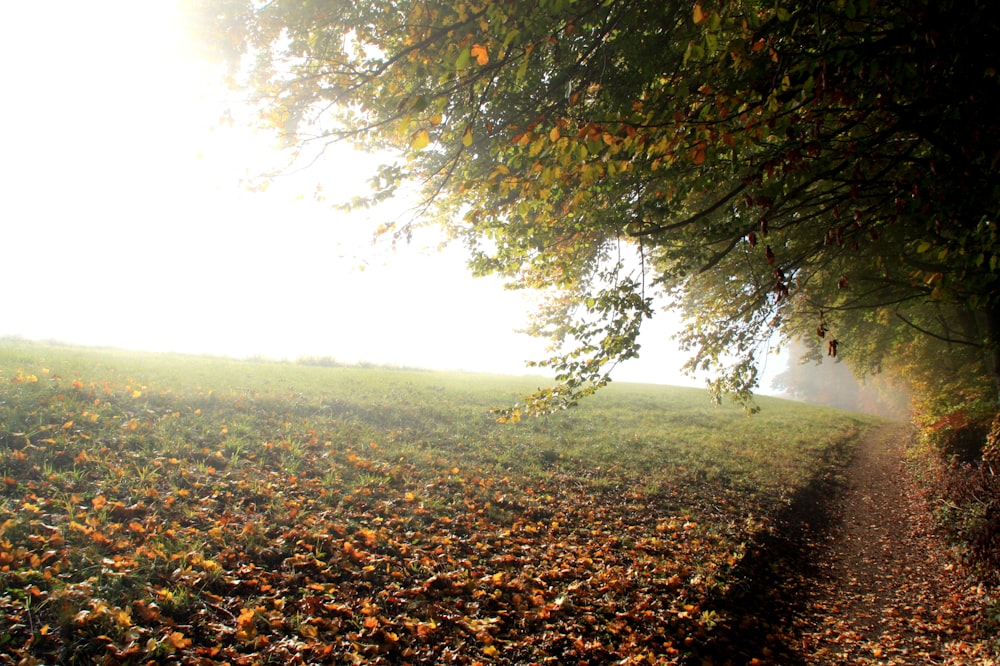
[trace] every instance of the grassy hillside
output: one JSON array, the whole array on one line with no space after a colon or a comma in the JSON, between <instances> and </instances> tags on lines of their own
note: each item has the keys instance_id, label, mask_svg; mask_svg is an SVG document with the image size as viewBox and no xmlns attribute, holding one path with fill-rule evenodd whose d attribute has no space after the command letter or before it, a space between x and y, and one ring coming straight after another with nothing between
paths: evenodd
<instances>
[{"instance_id":1,"label":"grassy hillside","mask_svg":"<svg viewBox=\"0 0 1000 666\"><path fill-rule=\"evenodd\" d=\"M0 355L0 653L44 661L129 663L153 660L186 663L408 663L577 662L676 663L723 639L721 630L749 620L718 602L738 583L738 564L794 493L843 462L859 432L874 422L866 417L762 397L757 416L709 404L705 391L641 385L612 385L576 410L514 425L495 424L488 409L509 404L545 380L414 371L318 367L78 349L7 342Z\"/></svg>"}]
</instances>

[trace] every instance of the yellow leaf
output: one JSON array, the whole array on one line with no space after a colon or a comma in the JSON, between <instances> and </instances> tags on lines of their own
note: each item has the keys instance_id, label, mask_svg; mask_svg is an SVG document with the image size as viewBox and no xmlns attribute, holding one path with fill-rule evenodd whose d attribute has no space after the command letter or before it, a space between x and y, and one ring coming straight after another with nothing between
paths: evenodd
<instances>
[{"instance_id":1,"label":"yellow leaf","mask_svg":"<svg viewBox=\"0 0 1000 666\"><path fill-rule=\"evenodd\" d=\"M430 122L431 126L436 126L442 123L443 117L442 113L438 112L430 118Z\"/></svg>"},{"instance_id":2,"label":"yellow leaf","mask_svg":"<svg viewBox=\"0 0 1000 666\"><path fill-rule=\"evenodd\" d=\"M478 64L482 66L487 64L489 61L489 56L485 47L479 44L474 44L469 52L471 56L476 58Z\"/></svg>"},{"instance_id":3,"label":"yellow leaf","mask_svg":"<svg viewBox=\"0 0 1000 666\"><path fill-rule=\"evenodd\" d=\"M499 654L499 651L493 644L485 646L481 651L486 655L492 658L496 658Z\"/></svg>"},{"instance_id":4,"label":"yellow leaf","mask_svg":"<svg viewBox=\"0 0 1000 666\"><path fill-rule=\"evenodd\" d=\"M552 142L557 142L560 137L560 131L558 125L555 125L550 132L549 137Z\"/></svg>"},{"instance_id":5,"label":"yellow leaf","mask_svg":"<svg viewBox=\"0 0 1000 666\"><path fill-rule=\"evenodd\" d=\"M182 649L191 645L191 640L185 637L183 633L179 632L173 632L165 639L165 643L176 649Z\"/></svg>"},{"instance_id":6,"label":"yellow leaf","mask_svg":"<svg viewBox=\"0 0 1000 666\"><path fill-rule=\"evenodd\" d=\"M695 4L693 11L693 19L696 24L700 24L704 21L706 17L702 9L700 4Z\"/></svg>"},{"instance_id":7,"label":"yellow leaf","mask_svg":"<svg viewBox=\"0 0 1000 666\"><path fill-rule=\"evenodd\" d=\"M318 630L316 626L317 625L305 623L299 627L299 633L305 638L313 639L317 638L318 634Z\"/></svg>"},{"instance_id":8,"label":"yellow leaf","mask_svg":"<svg viewBox=\"0 0 1000 666\"><path fill-rule=\"evenodd\" d=\"M414 136L411 145L412 150L418 151L423 149L429 145L430 139L429 131L426 129L420 129Z\"/></svg>"},{"instance_id":9,"label":"yellow leaf","mask_svg":"<svg viewBox=\"0 0 1000 666\"><path fill-rule=\"evenodd\" d=\"M467 147L473 143L473 136L471 126L468 126L462 138L462 144Z\"/></svg>"}]
</instances>

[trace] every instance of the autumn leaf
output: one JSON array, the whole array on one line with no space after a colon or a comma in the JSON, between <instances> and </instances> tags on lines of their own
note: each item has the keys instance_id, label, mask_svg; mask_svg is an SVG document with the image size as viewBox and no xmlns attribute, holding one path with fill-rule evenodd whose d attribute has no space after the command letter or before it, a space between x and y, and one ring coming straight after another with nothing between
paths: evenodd
<instances>
[{"instance_id":1,"label":"autumn leaf","mask_svg":"<svg viewBox=\"0 0 1000 666\"><path fill-rule=\"evenodd\" d=\"M476 58L477 63L482 66L488 64L489 60L489 56L486 48L480 44L476 44L471 47L470 56Z\"/></svg>"},{"instance_id":2,"label":"autumn leaf","mask_svg":"<svg viewBox=\"0 0 1000 666\"><path fill-rule=\"evenodd\" d=\"M183 633L175 631L168 635L164 640L165 644L175 649L183 649L190 646L192 642L191 639L187 638Z\"/></svg>"},{"instance_id":3,"label":"autumn leaf","mask_svg":"<svg viewBox=\"0 0 1000 666\"><path fill-rule=\"evenodd\" d=\"M411 150L418 151L422 150L428 146L430 142L430 135L428 129L422 129L414 134L411 144Z\"/></svg>"},{"instance_id":4,"label":"autumn leaf","mask_svg":"<svg viewBox=\"0 0 1000 666\"><path fill-rule=\"evenodd\" d=\"M240 640L250 640L256 636L256 629L255 624L256 610L245 606L240 612L236 622L236 637Z\"/></svg>"},{"instance_id":5,"label":"autumn leaf","mask_svg":"<svg viewBox=\"0 0 1000 666\"><path fill-rule=\"evenodd\" d=\"M706 16L700 4L701 3L695 3L693 10L693 19L695 24L700 24L704 22L706 18Z\"/></svg>"},{"instance_id":6,"label":"autumn leaf","mask_svg":"<svg viewBox=\"0 0 1000 666\"><path fill-rule=\"evenodd\" d=\"M697 165L701 165L705 162L707 154L707 142L701 141L692 149L691 154L692 161Z\"/></svg>"}]
</instances>

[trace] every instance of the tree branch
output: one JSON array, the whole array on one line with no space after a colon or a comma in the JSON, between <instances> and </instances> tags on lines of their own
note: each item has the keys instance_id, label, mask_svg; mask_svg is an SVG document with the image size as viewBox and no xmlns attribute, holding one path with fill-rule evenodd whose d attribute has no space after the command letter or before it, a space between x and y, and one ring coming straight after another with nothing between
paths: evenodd
<instances>
[{"instance_id":1,"label":"tree branch","mask_svg":"<svg viewBox=\"0 0 1000 666\"><path fill-rule=\"evenodd\" d=\"M665 225L658 225L649 229L631 232L626 231L627 235L633 237L637 237L649 236L684 227L694 223L705 217L710 215L725 205L746 188L748 183L742 181L738 186L726 194L710 206L699 211L699 212L680 221Z\"/></svg>"},{"instance_id":2,"label":"tree branch","mask_svg":"<svg viewBox=\"0 0 1000 666\"><path fill-rule=\"evenodd\" d=\"M966 340L956 339L938 334L923 328L906 319L901 313L895 312L897 317L906 324L916 330L933 338L951 344L960 344L970 346L976 348L983 348L982 344Z\"/></svg>"}]
</instances>

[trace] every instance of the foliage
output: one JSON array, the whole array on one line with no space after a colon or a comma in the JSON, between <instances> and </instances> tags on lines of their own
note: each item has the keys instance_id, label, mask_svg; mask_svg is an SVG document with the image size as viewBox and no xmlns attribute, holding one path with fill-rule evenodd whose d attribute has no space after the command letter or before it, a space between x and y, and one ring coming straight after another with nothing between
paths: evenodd
<instances>
[{"instance_id":1,"label":"foliage","mask_svg":"<svg viewBox=\"0 0 1000 666\"><path fill-rule=\"evenodd\" d=\"M400 155L373 178L374 193L356 205L382 200L414 180L424 188L415 216L433 213L471 250L473 271L503 275L514 288L537 288L550 297L536 330L553 338L559 386L538 395L522 411L557 410L605 383L615 362L638 354L637 334L660 292L689 317L681 345L693 354L687 368L718 373L713 389L746 400L758 381L757 360L775 341L819 334L861 374L893 369L898 348L918 334L975 349L979 368L995 376L1000 364L985 361L996 345L999 254L996 243L998 125L1000 41L992 2L835 0L813 2L537 0L522 2L387 0L380 2L191 0L204 41L231 62L233 78L252 89L264 124L277 129L306 163L340 140ZM405 238L411 219L388 229Z\"/></svg>"},{"instance_id":2,"label":"foliage","mask_svg":"<svg viewBox=\"0 0 1000 666\"><path fill-rule=\"evenodd\" d=\"M575 411L501 427L486 413L490 405L521 393L536 380L148 355L7 343L0 353L0 663L531 663L578 661L667 664L732 652L736 630L772 636L753 657L766 664L780 640L763 619L725 601L740 586L739 565L792 495L845 459L854 437L873 421L806 405L762 399L760 418L747 421L738 409L710 407L700 391L616 384Z\"/></svg>"},{"instance_id":3,"label":"foliage","mask_svg":"<svg viewBox=\"0 0 1000 666\"><path fill-rule=\"evenodd\" d=\"M927 458L923 460L923 473L927 491L933 502L935 516L961 558L972 567L979 579L996 584L1000 570L1000 480L993 466L964 461L957 456L949 459Z\"/></svg>"}]
</instances>

